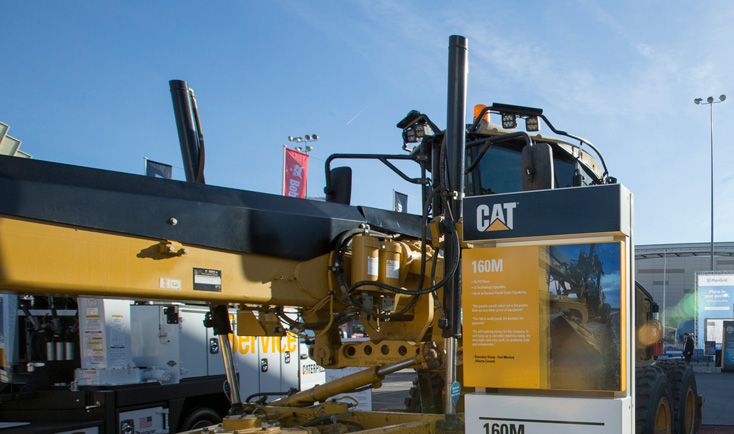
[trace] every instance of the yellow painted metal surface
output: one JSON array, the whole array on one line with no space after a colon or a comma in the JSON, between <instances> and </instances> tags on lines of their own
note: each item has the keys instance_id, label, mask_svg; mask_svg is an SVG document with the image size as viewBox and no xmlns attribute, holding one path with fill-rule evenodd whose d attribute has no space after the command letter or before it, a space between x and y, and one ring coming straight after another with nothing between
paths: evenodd
<instances>
[{"instance_id":1,"label":"yellow painted metal surface","mask_svg":"<svg viewBox=\"0 0 734 434\"><path fill-rule=\"evenodd\" d=\"M242 336L267 336L269 335L255 316L254 312L241 310L237 312L237 326L236 324L237 335Z\"/></svg>"},{"instance_id":2,"label":"yellow painted metal surface","mask_svg":"<svg viewBox=\"0 0 734 434\"><path fill-rule=\"evenodd\" d=\"M331 434L335 432L351 432L357 434L385 434L389 433L402 434L431 434L436 432L436 423L444 419L444 415L407 413L399 412L374 412L352 411L345 418L345 413L337 414L336 424L327 422L322 425L313 426L306 428L297 425L307 422L317 415L331 414L327 404L327 408L323 406L304 408L295 407L287 410L291 412L290 417L284 413L280 416L273 412L276 408L268 406L262 408L261 415L278 418L283 422L280 427L262 428L252 428L251 423L251 416L231 416L226 418L220 428L215 428L215 432L225 434L258 432L279 433L310 433ZM193 432L207 432L198 430Z\"/></svg>"},{"instance_id":3,"label":"yellow painted metal surface","mask_svg":"<svg viewBox=\"0 0 734 434\"><path fill-rule=\"evenodd\" d=\"M357 235L352 240L351 276L352 282L367 281L365 280L377 281L379 277L379 263L380 243L377 238L363 235ZM362 288L365 290L377 290L376 287L370 286Z\"/></svg>"},{"instance_id":4,"label":"yellow painted metal surface","mask_svg":"<svg viewBox=\"0 0 734 434\"><path fill-rule=\"evenodd\" d=\"M376 412L353 411L349 416L349 420L356 423L365 428L365 431L359 431L357 432L366 433L380 432L387 433L436 433L436 422L444 420L444 415L430 414L391 412L384 411Z\"/></svg>"},{"instance_id":5,"label":"yellow painted metal surface","mask_svg":"<svg viewBox=\"0 0 734 434\"><path fill-rule=\"evenodd\" d=\"M547 306L548 290L541 285L545 283L545 274L541 267L541 249L533 246L506 248L468 249L463 251L462 266L464 337L464 382L466 386L533 389L548 388L547 355L547 321Z\"/></svg>"},{"instance_id":6,"label":"yellow painted metal surface","mask_svg":"<svg viewBox=\"0 0 734 434\"><path fill-rule=\"evenodd\" d=\"M53 294L217 302L267 304L311 307L328 294L328 254L303 262L259 255L225 251L193 246L180 246L180 243L83 229L48 223L0 216L0 290L31 294ZM194 290L193 268L221 271L221 291ZM166 246L175 246L175 252L167 252Z\"/></svg>"}]
</instances>

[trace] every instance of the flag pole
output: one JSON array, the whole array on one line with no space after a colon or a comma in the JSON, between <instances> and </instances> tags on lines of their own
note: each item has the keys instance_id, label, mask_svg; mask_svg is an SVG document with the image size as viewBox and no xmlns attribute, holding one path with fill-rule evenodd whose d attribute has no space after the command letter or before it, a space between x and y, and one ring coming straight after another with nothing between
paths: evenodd
<instances>
[{"instance_id":1,"label":"flag pole","mask_svg":"<svg viewBox=\"0 0 734 434\"><path fill-rule=\"evenodd\" d=\"M146 156L144 156L144 170L143 175L146 175L147 177L147 163L148 157Z\"/></svg>"},{"instance_id":2,"label":"flag pole","mask_svg":"<svg viewBox=\"0 0 734 434\"><path fill-rule=\"evenodd\" d=\"M287 146L283 144L283 148L282 169L282 183L281 194L285 196L285 182L286 176L285 172L286 166L286 152Z\"/></svg>"},{"instance_id":3,"label":"flag pole","mask_svg":"<svg viewBox=\"0 0 734 434\"><path fill-rule=\"evenodd\" d=\"M305 176L303 177L304 187L304 199L308 199L308 171L306 170L305 172ZM308 168L309 159L309 155L308 151L305 155L306 168L307 166Z\"/></svg>"}]
</instances>

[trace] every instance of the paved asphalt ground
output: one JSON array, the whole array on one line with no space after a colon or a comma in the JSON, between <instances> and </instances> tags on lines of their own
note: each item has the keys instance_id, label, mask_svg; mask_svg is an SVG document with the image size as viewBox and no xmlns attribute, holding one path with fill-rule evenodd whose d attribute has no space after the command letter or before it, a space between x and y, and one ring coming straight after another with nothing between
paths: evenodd
<instances>
[{"instance_id":1,"label":"paved asphalt ground","mask_svg":"<svg viewBox=\"0 0 734 434\"><path fill-rule=\"evenodd\" d=\"M703 409L703 421L704 427L700 433L705 434L734 434L734 373L696 373L699 394L704 396L705 401ZM373 391L372 396L373 410L404 410L404 400L407 396L415 375L410 371L401 371L386 378L381 388Z\"/></svg>"},{"instance_id":2,"label":"paved asphalt ground","mask_svg":"<svg viewBox=\"0 0 734 434\"><path fill-rule=\"evenodd\" d=\"M373 390L372 395L372 404L373 410L379 410L400 411L404 410L404 400L408 395L413 380L417 376L411 371L404 370L389 376L384 380L381 388Z\"/></svg>"},{"instance_id":3,"label":"paved asphalt ground","mask_svg":"<svg viewBox=\"0 0 734 434\"><path fill-rule=\"evenodd\" d=\"M699 394L704 396L703 417L703 424L713 427L703 432L708 433L734 433L734 373L696 373L696 378ZM716 431L712 428L716 426Z\"/></svg>"}]
</instances>

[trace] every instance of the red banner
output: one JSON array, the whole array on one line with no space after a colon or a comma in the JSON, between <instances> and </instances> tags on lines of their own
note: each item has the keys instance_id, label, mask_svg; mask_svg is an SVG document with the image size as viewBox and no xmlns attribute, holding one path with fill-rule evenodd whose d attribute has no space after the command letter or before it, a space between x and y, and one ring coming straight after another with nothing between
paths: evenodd
<instances>
[{"instance_id":1,"label":"red banner","mask_svg":"<svg viewBox=\"0 0 734 434\"><path fill-rule=\"evenodd\" d=\"M299 151L285 147L284 152L283 194L285 196L301 198L305 198L307 193L308 155Z\"/></svg>"}]
</instances>

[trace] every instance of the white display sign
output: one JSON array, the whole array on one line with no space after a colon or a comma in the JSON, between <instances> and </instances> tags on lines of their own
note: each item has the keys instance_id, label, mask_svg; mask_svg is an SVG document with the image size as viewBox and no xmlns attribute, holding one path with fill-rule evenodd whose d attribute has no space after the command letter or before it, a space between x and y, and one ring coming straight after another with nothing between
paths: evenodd
<instances>
[{"instance_id":1,"label":"white display sign","mask_svg":"<svg viewBox=\"0 0 734 434\"><path fill-rule=\"evenodd\" d=\"M731 306L734 302L734 274L729 274L706 272L704 273L697 273L697 281L696 296L697 302L696 325L696 332L695 337L698 348L704 348L706 340L714 340L720 343L722 339L708 338L707 335L717 336L721 336L721 329L713 329L709 328L709 320L724 320L734 317L734 311Z\"/></svg>"},{"instance_id":2,"label":"white display sign","mask_svg":"<svg viewBox=\"0 0 734 434\"><path fill-rule=\"evenodd\" d=\"M632 418L632 398L579 398L469 394L465 398L465 434L631 434L634 430L634 422Z\"/></svg>"},{"instance_id":3,"label":"white display sign","mask_svg":"<svg viewBox=\"0 0 734 434\"><path fill-rule=\"evenodd\" d=\"M81 369L124 369L134 366L132 362L130 340L130 300L118 300L80 297L78 300L81 361Z\"/></svg>"},{"instance_id":4,"label":"white display sign","mask_svg":"<svg viewBox=\"0 0 734 434\"><path fill-rule=\"evenodd\" d=\"M705 341L713 341L720 345L723 343L723 337L724 333L723 324L724 321L731 321L733 318L728 318L724 319L706 319L706 330Z\"/></svg>"},{"instance_id":5,"label":"white display sign","mask_svg":"<svg viewBox=\"0 0 734 434\"><path fill-rule=\"evenodd\" d=\"M698 274L698 286L734 286L734 274Z\"/></svg>"}]
</instances>

